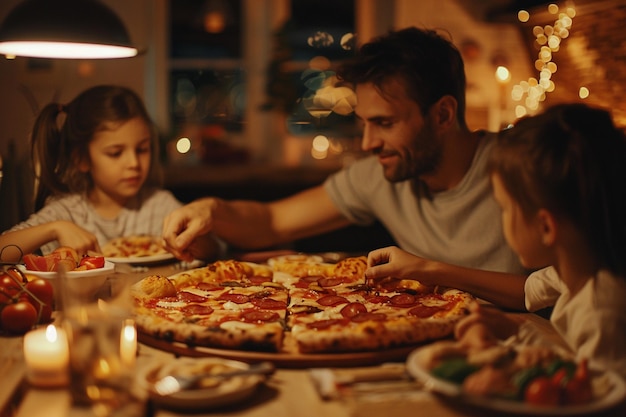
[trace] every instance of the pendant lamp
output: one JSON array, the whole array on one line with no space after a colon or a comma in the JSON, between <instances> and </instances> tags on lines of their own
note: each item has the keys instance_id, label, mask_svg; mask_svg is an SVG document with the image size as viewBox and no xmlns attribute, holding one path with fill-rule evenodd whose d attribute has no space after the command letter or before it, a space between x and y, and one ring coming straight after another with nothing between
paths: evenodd
<instances>
[{"instance_id":1,"label":"pendant lamp","mask_svg":"<svg viewBox=\"0 0 626 417\"><path fill-rule=\"evenodd\" d=\"M44 58L87 59L128 58L137 55L138 51L132 44L128 33L122 21L112 10L97 0L26 0L16 6L7 16L0 26L0 53L9 56L18 56Z\"/></svg>"}]
</instances>

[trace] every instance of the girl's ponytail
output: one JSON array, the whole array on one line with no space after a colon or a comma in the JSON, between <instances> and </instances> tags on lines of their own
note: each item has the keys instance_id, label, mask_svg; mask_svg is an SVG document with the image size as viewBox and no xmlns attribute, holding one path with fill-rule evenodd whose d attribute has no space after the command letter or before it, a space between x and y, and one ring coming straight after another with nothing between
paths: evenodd
<instances>
[{"instance_id":1,"label":"girl's ponytail","mask_svg":"<svg viewBox=\"0 0 626 417\"><path fill-rule=\"evenodd\" d=\"M31 136L31 150L37 182L35 198L35 210L41 209L45 204L47 198L52 195L67 192L67 186L63 184L62 176L65 171L70 160L66 143L63 137L62 130L59 126L59 115L64 112L64 106L56 103L50 103L43 108L36 119Z\"/></svg>"}]
</instances>

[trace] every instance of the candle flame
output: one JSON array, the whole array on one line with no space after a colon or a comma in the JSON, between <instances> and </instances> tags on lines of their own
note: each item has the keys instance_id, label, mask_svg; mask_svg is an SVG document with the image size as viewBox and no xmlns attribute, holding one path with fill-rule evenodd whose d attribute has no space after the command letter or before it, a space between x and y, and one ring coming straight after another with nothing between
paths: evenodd
<instances>
[{"instance_id":1,"label":"candle flame","mask_svg":"<svg viewBox=\"0 0 626 417\"><path fill-rule=\"evenodd\" d=\"M56 327L51 324L47 326L46 331L46 339L51 343L57 342L56 341L58 337Z\"/></svg>"}]
</instances>

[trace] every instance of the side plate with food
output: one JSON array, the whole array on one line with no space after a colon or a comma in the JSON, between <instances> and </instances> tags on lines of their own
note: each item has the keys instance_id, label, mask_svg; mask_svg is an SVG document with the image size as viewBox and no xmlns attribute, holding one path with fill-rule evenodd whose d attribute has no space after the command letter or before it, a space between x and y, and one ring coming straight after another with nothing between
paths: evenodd
<instances>
[{"instance_id":1,"label":"side plate with food","mask_svg":"<svg viewBox=\"0 0 626 417\"><path fill-rule=\"evenodd\" d=\"M454 342L445 341L432 344L414 350L406 360L407 371L417 380L422 382L427 390L457 401L493 411L521 415L536 415L563 416L586 415L610 409L626 399L626 382L614 371L598 372L588 371L591 385L591 395L588 400L577 404L563 403L563 393L557 395L561 395L561 403L540 405L528 401L528 391L533 378L551 379L558 378L559 371L563 374L566 367L576 363L569 359L556 356L548 358L544 356L546 366L528 363L527 368L518 369L511 375L510 384L506 381L501 381L493 389L485 388L486 394L479 394L467 388L467 379L473 373L486 368L497 369L505 360L515 360L516 356L526 354L527 347L516 347L500 346L491 352L482 351L480 355L492 363L467 361L467 357L460 354ZM507 384L520 392L505 392ZM537 351L529 351L529 356L536 357ZM539 350L546 352L549 348L540 346ZM548 390L544 389L540 394L546 396Z\"/></svg>"}]
</instances>

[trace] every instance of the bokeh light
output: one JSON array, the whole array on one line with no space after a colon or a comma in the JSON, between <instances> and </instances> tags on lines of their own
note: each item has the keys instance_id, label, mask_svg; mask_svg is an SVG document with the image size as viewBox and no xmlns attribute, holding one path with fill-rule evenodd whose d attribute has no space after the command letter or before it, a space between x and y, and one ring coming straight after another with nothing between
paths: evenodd
<instances>
[{"instance_id":1,"label":"bokeh light","mask_svg":"<svg viewBox=\"0 0 626 417\"><path fill-rule=\"evenodd\" d=\"M179 153L184 154L189 152L191 148L191 141L190 139L186 137L182 137L177 140L176 145L176 149Z\"/></svg>"}]
</instances>

